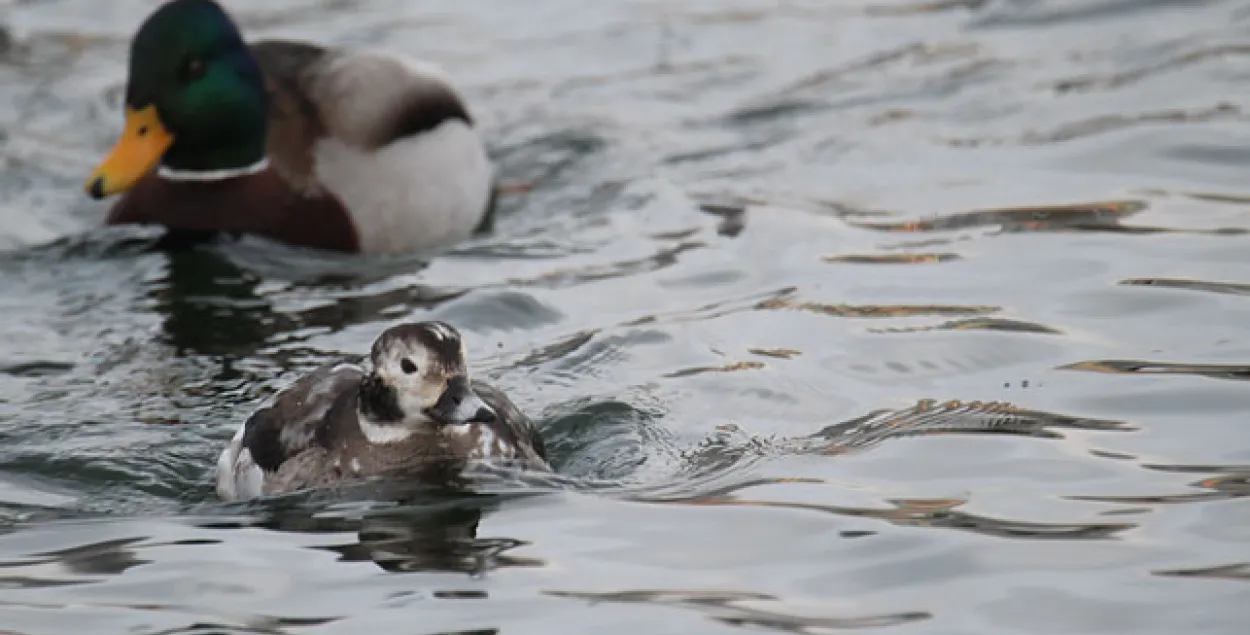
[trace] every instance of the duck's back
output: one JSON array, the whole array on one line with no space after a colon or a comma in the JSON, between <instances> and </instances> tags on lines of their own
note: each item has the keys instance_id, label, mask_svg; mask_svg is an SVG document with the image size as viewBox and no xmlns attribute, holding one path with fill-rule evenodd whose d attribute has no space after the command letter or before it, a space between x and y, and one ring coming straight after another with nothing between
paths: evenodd
<instances>
[{"instance_id":1,"label":"duck's back","mask_svg":"<svg viewBox=\"0 0 1250 635\"><path fill-rule=\"evenodd\" d=\"M274 475L280 472L291 473L289 463L298 458L300 463L307 463L327 451L338 437L349 433L355 425L355 407L363 370L355 363L334 363L321 366L277 394L270 404L259 409L243 423L219 458L217 474L217 492L225 500L253 498L274 491Z\"/></svg>"},{"instance_id":2,"label":"duck's back","mask_svg":"<svg viewBox=\"0 0 1250 635\"><path fill-rule=\"evenodd\" d=\"M495 422L460 426L460 434L449 431L449 436L457 446L453 450L467 458L480 459L496 458L525 460L537 467L546 467L547 453L542 437L532 423L502 391L484 382L475 380L470 383L475 393L496 412L497 418Z\"/></svg>"},{"instance_id":3,"label":"duck's back","mask_svg":"<svg viewBox=\"0 0 1250 635\"><path fill-rule=\"evenodd\" d=\"M433 66L383 53L329 49L306 43L276 40L255 41L250 48L267 78L270 101L270 117L267 147L272 167L302 195L312 197L328 195L341 202L353 222L362 252L379 253L419 250L465 239L489 220L489 211L493 204L493 168L464 101L445 75Z\"/></svg>"}]
</instances>

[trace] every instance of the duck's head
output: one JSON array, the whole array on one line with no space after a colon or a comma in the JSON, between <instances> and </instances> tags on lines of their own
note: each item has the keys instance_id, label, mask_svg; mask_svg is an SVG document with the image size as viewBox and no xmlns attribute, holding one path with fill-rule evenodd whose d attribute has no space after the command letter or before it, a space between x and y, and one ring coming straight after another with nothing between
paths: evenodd
<instances>
[{"instance_id":1,"label":"duck's head","mask_svg":"<svg viewBox=\"0 0 1250 635\"><path fill-rule=\"evenodd\" d=\"M493 423L498 414L474 392L469 381L463 342L456 328L442 322L431 321L396 325L386 330L374 342L371 352L372 371L362 380L359 407L362 417L375 426L395 425L400 428L429 423L437 427L471 423Z\"/></svg>"},{"instance_id":2,"label":"duck's head","mask_svg":"<svg viewBox=\"0 0 1250 635\"><path fill-rule=\"evenodd\" d=\"M96 199L128 190L160 163L176 170L203 172L238 169L257 163L265 157L267 98L263 75L230 16L213 0L174 0L160 7L146 19L132 41L125 99L125 128L119 141L86 182L85 190Z\"/></svg>"}]
</instances>

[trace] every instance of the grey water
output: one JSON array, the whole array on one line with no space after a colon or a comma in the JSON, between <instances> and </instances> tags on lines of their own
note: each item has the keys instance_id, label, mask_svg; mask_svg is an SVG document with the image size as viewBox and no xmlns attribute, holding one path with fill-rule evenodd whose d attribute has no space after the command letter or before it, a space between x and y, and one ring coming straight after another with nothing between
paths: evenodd
<instances>
[{"instance_id":1,"label":"grey water","mask_svg":"<svg viewBox=\"0 0 1250 635\"><path fill-rule=\"evenodd\" d=\"M393 259L328 256L248 238L175 253L150 248L158 231L100 228L105 208L82 194L81 182L118 134L128 38L156 1L0 0L0 631L3 635L234 633L586 633L1237 634L1250 622L1250 342L1250 3L1212 0L770 0L476 0L294 0L228 3L249 37L293 37L340 45L381 47L436 61L458 79L484 128L507 191L494 232L442 252ZM483 471L473 493L298 495L239 506L216 503L209 483L217 451L254 407L303 372L338 355L362 352L381 329L400 320L433 318L461 327L476 372L505 389L541 426L560 476L548 480Z\"/></svg>"}]
</instances>

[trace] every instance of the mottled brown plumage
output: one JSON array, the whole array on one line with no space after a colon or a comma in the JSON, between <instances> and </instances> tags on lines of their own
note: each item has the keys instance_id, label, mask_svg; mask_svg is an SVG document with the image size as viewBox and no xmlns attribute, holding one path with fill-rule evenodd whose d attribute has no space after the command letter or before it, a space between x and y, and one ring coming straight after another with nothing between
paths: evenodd
<instances>
[{"instance_id":1,"label":"mottled brown plumage","mask_svg":"<svg viewBox=\"0 0 1250 635\"><path fill-rule=\"evenodd\" d=\"M470 460L510 461L532 469L549 470L543 438L505 394L483 382L467 380L460 335L451 327L438 321L394 326L379 336L370 354L371 371L349 362L321 366L278 394L271 404L258 410L246 421L219 459L217 479L219 496L230 501L335 484L343 481L376 477L440 484L455 478Z\"/></svg>"}]
</instances>

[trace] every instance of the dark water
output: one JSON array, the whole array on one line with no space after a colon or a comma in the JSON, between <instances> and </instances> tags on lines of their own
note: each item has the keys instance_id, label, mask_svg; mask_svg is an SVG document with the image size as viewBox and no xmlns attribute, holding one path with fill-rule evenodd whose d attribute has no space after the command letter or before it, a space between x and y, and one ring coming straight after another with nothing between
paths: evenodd
<instances>
[{"instance_id":1,"label":"dark water","mask_svg":"<svg viewBox=\"0 0 1250 635\"><path fill-rule=\"evenodd\" d=\"M531 188L505 197L496 233L435 256L388 261L324 257L253 240L171 255L149 250L152 232L98 229L104 211L80 194L80 182L117 133L126 41L153 1L0 1L0 301L0 634L81 633L668 633L795 632L1142 634L1243 633L1250 614L1250 419L1250 247L1249 4L1211 1L663 2L235 1L247 33L383 46L437 60L459 78L486 128L505 183ZM209 481L217 449L256 405L305 370L342 352L361 352L382 328L404 318L448 319L466 331L472 363L539 420L563 477L545 482L483 472L477 495L329 493L233 507L214 503Z\"/></svg>"}]
</instances>

